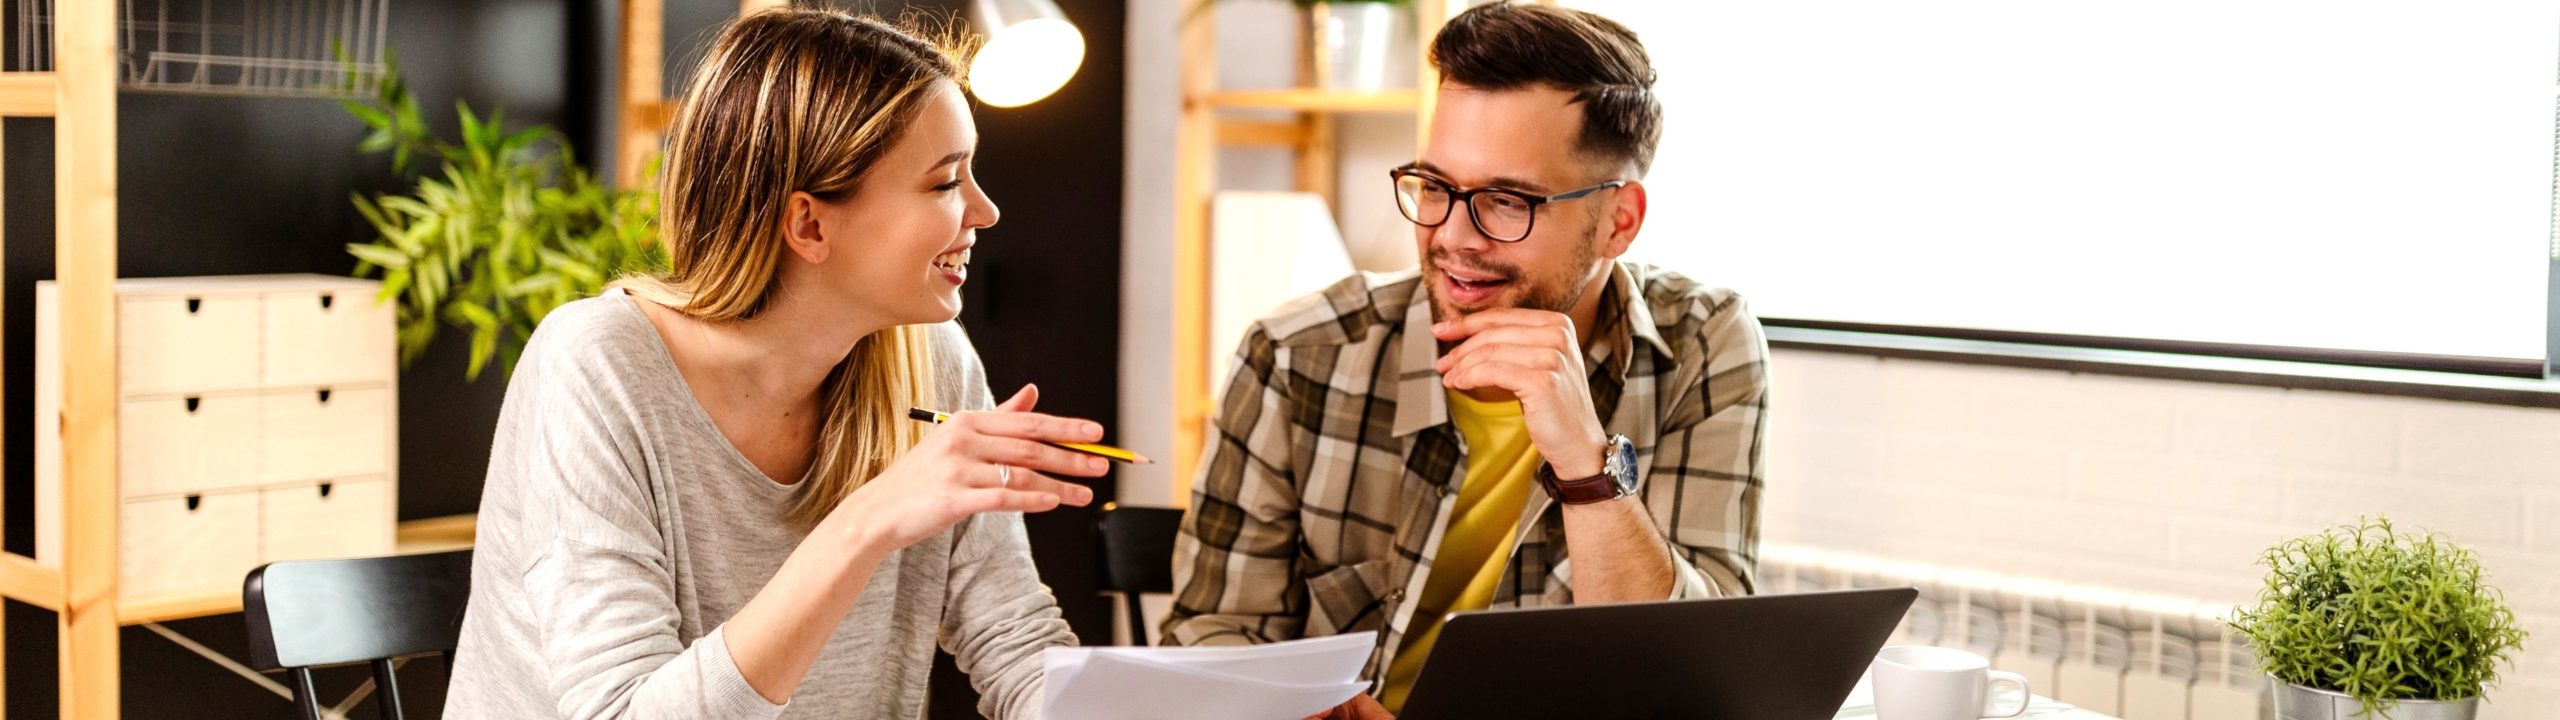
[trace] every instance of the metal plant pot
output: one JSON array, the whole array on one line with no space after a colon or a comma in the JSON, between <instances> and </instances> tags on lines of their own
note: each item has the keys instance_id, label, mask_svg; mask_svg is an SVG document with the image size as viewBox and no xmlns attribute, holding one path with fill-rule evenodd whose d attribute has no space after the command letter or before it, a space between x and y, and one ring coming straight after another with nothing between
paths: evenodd
<instances>
[{"instance_id":1,"label":"metal plant pot","mask_svg":"<svg viewBox=\"0 0 2560 720\"><path fill-rule=\"evenodd\" d=\"M1410 63L1403 62L1397 50L1411 48L1413 9L1410 4L1374 2L1325 2L1311 5L1303 16L1307 25L1309 85L1321 89L1351 91L1377 91L1411 84Z\"/></svg>"},{"instance_id":2,"label":"metal plant pot","mask_svg":"<svg viewBox=\"0 0 2560 720\"><path fill-rule=\"evenodd\" d=\"M2477 716L2478 697L2455 700L2401 700L2389 710L2360 716L2362 701L2340 693L2277 681L2274 685L2276 714L2279 720L2472 720Z\"/></svg>"}]
</instances>

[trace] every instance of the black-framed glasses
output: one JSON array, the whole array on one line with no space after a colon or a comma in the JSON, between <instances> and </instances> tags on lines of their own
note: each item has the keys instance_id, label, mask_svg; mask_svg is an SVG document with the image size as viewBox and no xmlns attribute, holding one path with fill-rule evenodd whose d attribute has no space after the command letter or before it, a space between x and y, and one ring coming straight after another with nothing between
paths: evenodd
<instances>
[{"instance_id":1,"label":"black-framed glasses","mask_svg":"<svg viewBox=\"0 0 2560 720\"><path fill-rule=\"evenodd\" d=\"M1454 207L1462 201L1469 209L1470 218L1476 229L1491 240L1508 243L1524 240L1534 227L1537 211L1542 205L1579 199L1601 191L1625 186L1627 181L1615 180L1550 195L1540 196L1509 188L1493 187L1460 190L1447 182L1408 165L1391 170L1398 207L1411 222L1424 227L1438 227L1449 220Z\"/></svg>"}]
</instances>

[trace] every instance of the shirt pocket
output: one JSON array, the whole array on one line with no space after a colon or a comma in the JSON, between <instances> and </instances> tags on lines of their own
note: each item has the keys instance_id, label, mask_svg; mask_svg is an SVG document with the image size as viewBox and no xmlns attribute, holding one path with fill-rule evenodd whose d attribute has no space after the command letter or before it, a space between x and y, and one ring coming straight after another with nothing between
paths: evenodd
<instances>
[{"instance_id":1,"label":"shirt pocket","mask_svg":"<svg viewBox=\"0 0 2560 720\"><path fill-rule=\"evenodd\" d=\"M1310 603L1308 637L1382 629L1391 608L1380 600L1388 595L1380 590L1387 584L1388 561L1381 559L1330 568L1309 577L1306 582Z\"/></svg>"}]
</instances>

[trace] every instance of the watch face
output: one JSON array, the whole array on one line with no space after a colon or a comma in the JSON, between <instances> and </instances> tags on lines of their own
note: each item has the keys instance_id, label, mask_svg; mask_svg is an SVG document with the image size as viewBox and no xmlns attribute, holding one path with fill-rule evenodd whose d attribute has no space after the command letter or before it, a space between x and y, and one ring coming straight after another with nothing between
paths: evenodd
<instances>
[{"instance_id":1,"label":"watch face","mask_svg":"<svg viewBox=\"0 0 2560 720\"><path fill-rule=\"evenodd\" d=\"M1625 436L1614 436L1610 443L1610 456L1604 464L1615 480L1622 495L1635 493L1637 483L1636 458L1635 448Z\"/></svg>"}]
</instances>

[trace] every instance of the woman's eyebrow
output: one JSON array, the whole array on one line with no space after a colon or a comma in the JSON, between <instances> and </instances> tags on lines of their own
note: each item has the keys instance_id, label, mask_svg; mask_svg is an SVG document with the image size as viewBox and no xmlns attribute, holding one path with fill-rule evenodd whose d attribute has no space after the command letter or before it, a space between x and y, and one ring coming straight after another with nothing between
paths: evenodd
<instances>
[{"instance_id":1,"label":"woman's eyebrow","mask_svg":"<svg viewBox=\"0 0 2560 720\"><path fill-rule=\"evenodd\" d=\"M928 168L927 172L932 172L941 168L967 159L972 155L972 151L962 150L945 155Z\"/></svg>"}]
</instances>

